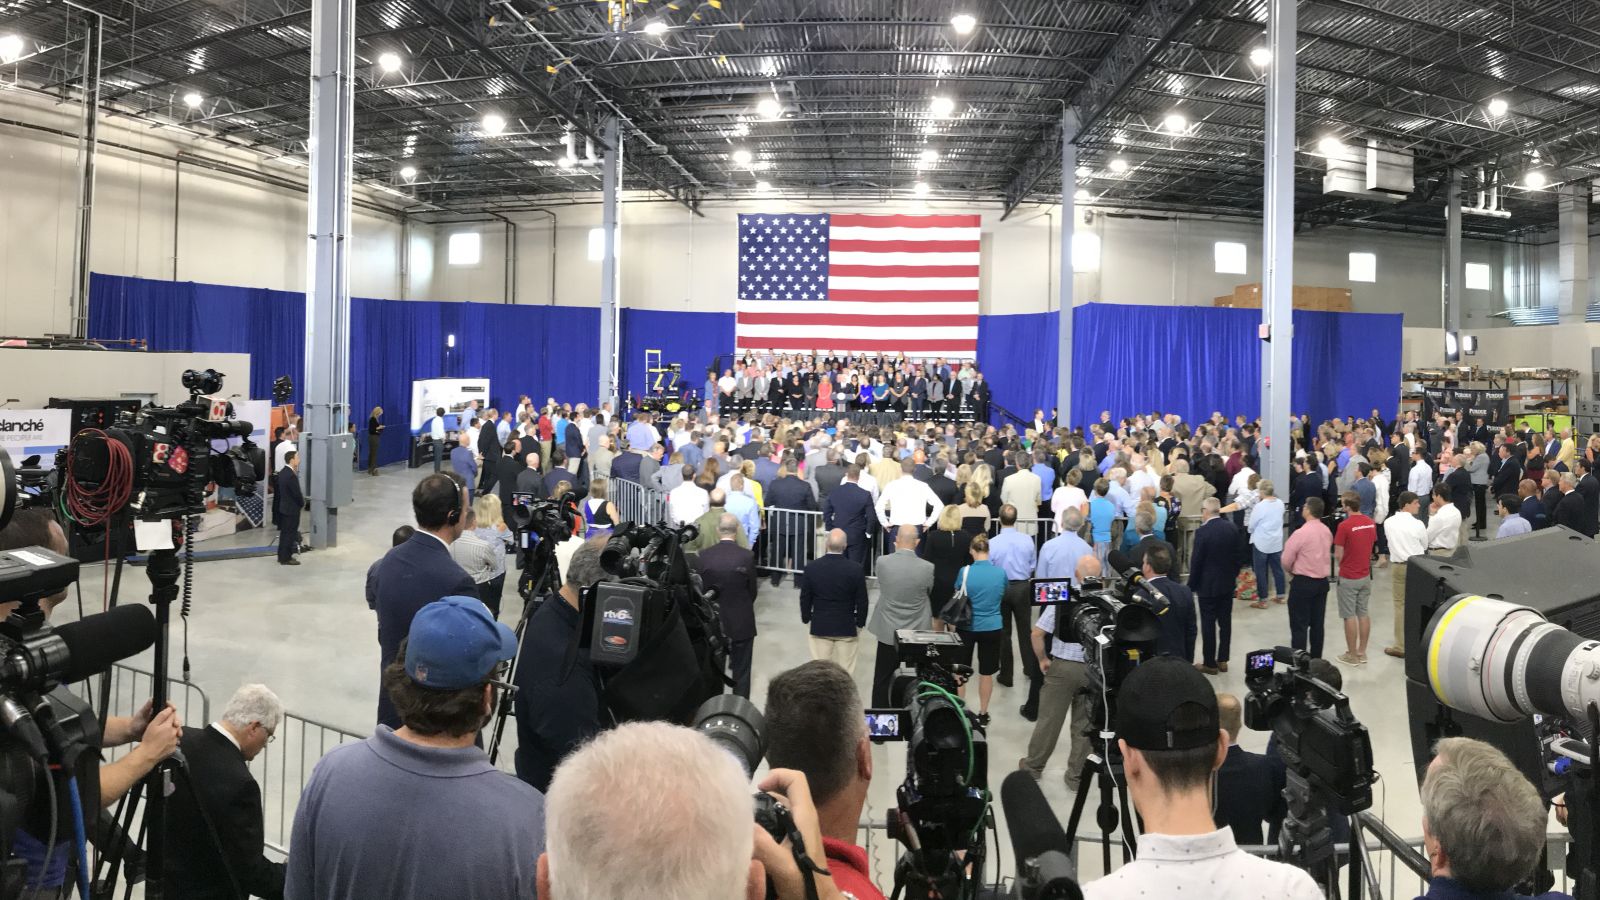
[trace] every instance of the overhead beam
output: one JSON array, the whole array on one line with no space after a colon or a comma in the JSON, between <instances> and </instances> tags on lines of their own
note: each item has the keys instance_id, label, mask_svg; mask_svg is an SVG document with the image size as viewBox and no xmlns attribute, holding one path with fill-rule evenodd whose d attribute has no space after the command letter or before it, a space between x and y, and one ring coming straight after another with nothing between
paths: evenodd
<instances>
[{"instance_id":1,"label":"overhead beam","mask_svg":"<svg viewBox=\"0 0 1600 900\"><path fill-rule=\"evenodd\" d=\"M1003 219L1011 214L1029 195L1059 159L1057 149L1062 141L1075 141L1103 117L1179 32L1191 22L1205 4L1205 0L1147 0L1143 7L1107 52L1092 74L1066 104L1074 111L1076 130L1073 134L1061 133L1056 141L1039 140L1040 150L1028 154L1016 168L1016 174L1005 190Z\"/></svg>"}]
</instances>

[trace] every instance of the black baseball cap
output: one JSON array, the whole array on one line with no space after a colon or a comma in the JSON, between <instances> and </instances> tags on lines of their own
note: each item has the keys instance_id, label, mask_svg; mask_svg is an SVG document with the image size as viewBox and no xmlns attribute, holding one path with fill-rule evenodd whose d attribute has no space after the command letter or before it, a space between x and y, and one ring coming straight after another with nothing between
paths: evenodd
<instances>
[{"instance_id":1,"label":"black baseball cap","mask_svg":"<svg viewBox=\"0 0 1600 900\"><path fill-rule=\"evenodd\" d=\"M1158 657L1143 663L1127 676L1118 692L1115 728L1117 735L1131 748L1142 750L1185 750L1217 743L1220 725L1216 695L1209 681L1189 663L1172 657Z\"/></svg>"}]
</instances>

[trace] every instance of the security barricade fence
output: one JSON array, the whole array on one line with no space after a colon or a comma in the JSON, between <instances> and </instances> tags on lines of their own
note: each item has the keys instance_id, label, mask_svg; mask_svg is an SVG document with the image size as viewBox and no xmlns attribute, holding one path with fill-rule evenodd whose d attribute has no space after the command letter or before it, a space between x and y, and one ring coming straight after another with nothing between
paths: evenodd
<instances>
[{"instance_id":1,"label":"security barricade fence","mask_svg":"<svg viewBox=\"0 0 1600 900\"><path fill-rule=\"evenodd\" d=\"M295 811L304 788L316 764L328 752L339 745L363 741L366 736L286 711L273 739L248 766L262 789L264 837L268 847L279 854L287 853Z\"/></svg>"},{"instance_id":2,"label":"security barricade fence","mask_svg":"<svg viewBox=\"0 0 1600 900\"><path fill-rule=\"evenodd\" d=\"M111 666L106 716L132 717L153 695L154 676L151 672L117 662ZM168 677L168 697L186 726L203 727L211 721L210 700L203 690L191 682ZM69 685L69 689L78 696L91 703L98 713L101 696L102 676L94 676ZM131 750L131 743L104 749L106 761L115 760Z\"/></svg>"}]
</instances>

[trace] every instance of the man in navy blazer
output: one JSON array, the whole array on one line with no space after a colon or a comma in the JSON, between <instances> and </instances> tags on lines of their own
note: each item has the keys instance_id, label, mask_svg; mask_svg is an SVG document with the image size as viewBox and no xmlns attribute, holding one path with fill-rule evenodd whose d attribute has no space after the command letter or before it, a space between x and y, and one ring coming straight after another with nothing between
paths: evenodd
<instances>
[{"instance_id":1,"label":"man in navy blazer","mask_svg":"<svg viewBox=\"0 0 1600 900\"><path fill-rule=\"evenodd\" d=\"M285 465L276 475L277 483L274 503L280 530L277 558L280 565L301 565L294 555L299 545L298 525L305 501L298 476L298 452L291 450L285 456Z\"/></svg>"},{"instance_id":2,"label":"man in navy blazer","mask_svg":"<svg viewBox=\"0 0 1600 900\"><path fill-rule=\"evenodd\" d=\"M379 625L380 669L396 659L401 643L409 633L413 617L423 606L448 596L478 596L473 580L452 557L448 547L464 530L468 509L467 486L458 474L441 472L425 476L412 492L412 504L418 530L409 540L391 549L370 574ZM399 729L400 718L380 684L377 723Z\"/></svg>"},{"instance_id":3,"label":"man in navy blazer","mask_svg":"<svg viewBox=\"0 0 1600 900\"><path fill-rule=\"evenodd\" d=\"M1237 737L1242 726L1242 710L1238 696L1220 692L1217 696L1220 727L1228 733L1230 745L1223 763L1217 773L1216 800L1214 820L1217 827L1231 827L1235 843L1242 845L1261 845L1265 843L1263 823L1274 827L1283 819L1286 810L1283 795L1285 775L1267 756L1246 751L1237 744Z\"/></svg>"},{"instance_id":4,"label":"man in navy blazer","mask_svg":"<svg viewBox=\"0 0 1600 900\"><path fill-rule=\"evenodd\" d=\"M1214 496L1201 503L1202 523L1195 534L1188 585L1198 600L1202 649L1200 671L1211 676L1227 670L1231 636L1231 612L1239 566L1237 528L1231 521L1219 515L1220 502Z\"/></svg>"},{"instance_id":5,"label":"man in navy blazer","mask_svg":"<svg viewBox=\"0 0 1600 900\"><path fill-rule=\"evenodd\" d=\"M802 622L810 625L810 646L813 659L826 659L837 663L848 672L853 672L859 644L859 630L867 624L868 598L864 569L844 555L848 538L843 530L836 528L828 532L825 555L807 564L800 579L800 605Z\"/></svg>"},{"instance_id":6,"label":"man in navy blazer","mask_svg":"<svg viewBox=\"0 0 1600 900\"><path fill-rule=\"evenodd\" d=\"M870 493L859 485L860 467L853 463L846 467L844 480L826 496L823 507L823 524L826 529L841 529L846 536L845 556L865 568L868 557L870 527L875 520L874 503Z\"/></svg>"}]
</instances>

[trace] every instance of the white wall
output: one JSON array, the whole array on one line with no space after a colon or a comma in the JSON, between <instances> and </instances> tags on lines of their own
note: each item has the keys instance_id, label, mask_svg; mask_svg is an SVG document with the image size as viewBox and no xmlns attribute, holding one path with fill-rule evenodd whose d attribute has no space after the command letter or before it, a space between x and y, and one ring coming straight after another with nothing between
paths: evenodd
<instances>
[{"instance_id":1,"label":"white wall","mask_svg":"<svg viewBox=\"0 0 1600 900\"><path fill-rule=\"evenodd\" d=\"M109 398L155 394L160 404L169 405L189 399L187 391L181 385L183 370L213 368L226 375L223 395L249 397L250 365L249 354L219 353L169 353L118 351L49 350L8 348L0 350L0 402L10 402L14 408L43 408L51 397L80 398Z\"/></svg>"}]
</instances>

